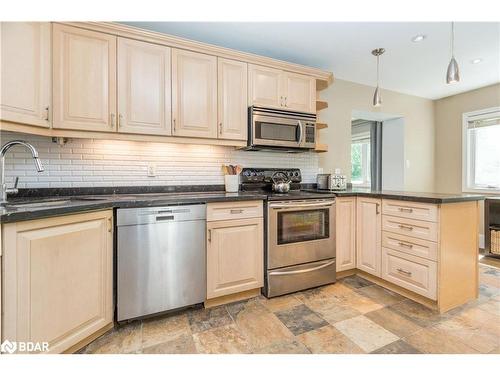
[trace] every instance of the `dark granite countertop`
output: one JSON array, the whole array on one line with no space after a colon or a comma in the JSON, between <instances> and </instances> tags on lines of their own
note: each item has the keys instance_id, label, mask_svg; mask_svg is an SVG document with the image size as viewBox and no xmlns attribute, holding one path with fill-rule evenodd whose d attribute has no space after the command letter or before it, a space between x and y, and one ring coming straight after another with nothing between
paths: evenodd
<instances>
[{"instance_id":1,"label":"dark granite countertop","mask_svg":"<svg viewBox=\"0 0 500 375\"><path fill-rule=\"evenodd\" d=\"M336 191L332 192L338 197L361 196L377 198L382 198L425 203L440 204L452 203L468 201L484 200L486 196L475 194L446 194L422 192L391 191L383 190L379 191L368 188L355 188L350 188L344 191ZM307 191L323 192L326 190L308 189Z\"/></svg>"},{"instance_id":2,"label":"dark granite countertop","mask_svg":"<svg viewBox=\"0 0 500 375\"><path fill-rule=\"evenodd\" d=\"M101 195L69 196L62 196L38 198L17 198L9 200L9 205L5 207L0 207L0 219L1 223L5 223L57 216L74 213L99 210L110 208L125 208L155 206L179 204L188 204L230 201L253 200L263 200L267 199L267 195L256 192L249 192L227 193L223 191L208 191L206 192L183 192L161 193L129 194ZM43 204L35 208L33 204Z\"/></svg>"},{"instance_id":3,"label":"dark granite countertop","mask_svg":"<svg viewBox=\"0 0 500 375\"><path fill-rule=\"evenodd\" d=\"M307 185L300 191L292 191L286 195L260 191L241 191L237 193L226 193L217 185L208 185L188 188L189 191L183 191L184 187L173 187L150 188L146 187L53 189L41 189L20 191L20 196L9 200L9 205L5 207L0 207L0 222L5 223L57 216L68 214L112 208L125 208L183 204L249 200L267 200L271 201L297 199L326 199L338 196L361 196L402 200L438 204L482 200L485 196L470 194L446 194L387 191L374 191L364 188L351 188L345 191L331 191L319 190Z\"/></svg>"}]
</instances>

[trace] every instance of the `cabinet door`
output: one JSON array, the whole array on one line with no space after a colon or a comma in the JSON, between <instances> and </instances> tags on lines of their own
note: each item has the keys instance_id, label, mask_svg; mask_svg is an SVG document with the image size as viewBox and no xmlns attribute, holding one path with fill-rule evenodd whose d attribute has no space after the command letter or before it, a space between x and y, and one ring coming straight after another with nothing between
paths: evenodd
<instances>
[{"instance_id":1,"label":"cabinet door","mask_svg":"<svg viewBox=\"0 0 500 375\"><path fill-rule=\"evenodd\" d=\"M0 26L1 42L1 68L0 79L1 83L0 104L0 119L43 127L49 127L51 78L50 74L50 23L30 22L2 22Z\"/></svg>"},{"instance_id":2,"label":"cabinet door","mask_svg":"<svg viewBox=\"0 0 500 375\"><path fill-rule=\"evenodd\" d=\"M282 71L276 69L254 65L249 65L249 105L253 105L267 107L283 109L284 107L284 83L282 77Z\"/></svg>"},{"instance_id":3,"label":"cabinet door","mask_svg":"<svg viewBox=\"0 0 500 375\"><path fill-rule=\"evenodd\" d=\"M247 100L247 82L248 78L247 67L247 63L220 58L218 58L218 123L219 129L218 138L224 139L243 140L247 140L248 117Z\"/></svg>"},{"instance_id":4,"label":"cabinet door","mask_svg":"<svg viewBox=\"0 0 500 375\"><path fill-rule=\"evenodd\" d=\"M173 135L178 136L210 138L217 138L217 57L183 50L172 49L172 97L173 119Z\"/></svg>"},{"instance_id":5,"label":"cabinet door","mask_svg":"<svg viewBox=\"0 0 500 375\"><path fill-rule=\"evenodd\" d=\"M171 49L167 47L118 37L118 131L126 133L165 135L171 135Z\"/></svg>"},{"instance_id":6,"label":"cabinet door","mask_svg":"<svg viewBox=\"0 0 500 375\"><path fill-rule=\"evenodd\" d=\"M377 276L381 276L381 199L357 197L357 229L356 244L357 268Z\"/></svg>"},{"instance_id":7,"label":"cabinet door","mask_svg":"<svg viewBox=\"0 0 500 375\"><path fill-rule=\"evenodd\" d=\"M207 224L207 299L218 297L261 287L263 286L263 219L258 217L253 219L245 219L209 222Z\"/></svg>"},{"instance_id":8,"label":"cabinet door","mask_svg":"<svg viewBox=\"0 0 500 375\"><path fill-rule=\"evenodd\" d=\"M116 36L81 29L62 25L54 24L53 29L53 76L54 128L95 131L116 131Z\"/></svg>"},{"instance_id":9,"label":"cabinet door","mask_svg":"<svg viewBox=\"0 0 500 375\"><path fill-rule=\"evenodd\" d=\"M112 288L113 284L113 259L112 210L8 224L3 226L4 254L4 339L19 341L48 342L50 352L59 353L65 351L113 322Z\"/></svg>"},{"instance_id":10,"label":"cabinet door","mask_svg":"<svg viewBox=\"0 0 500 375\"><path fill-rule=\"evenodd\" d=\"M316 82L314 78L304 75L286 72L284 75L285 96L284 101L285 107L290 110L309 113L316 113Z\"/></svg>"},{"instance_id":11,"label":"cabinet door","mask_svg":"<svg viewBox=\"0 0 500 375\"><path fill-rule=\"evenodd\" d=\"M336 269L338 272L356 268L356 245L356 197L350 197L348 198L336 198Z\"/></svg>"}]
</instances>

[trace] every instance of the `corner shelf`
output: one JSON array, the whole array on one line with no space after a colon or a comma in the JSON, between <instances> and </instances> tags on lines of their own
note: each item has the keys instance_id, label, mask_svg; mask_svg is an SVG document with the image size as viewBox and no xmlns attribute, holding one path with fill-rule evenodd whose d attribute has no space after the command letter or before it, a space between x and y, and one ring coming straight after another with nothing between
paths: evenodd
<instances>
[{"instance_id":1,"label":"corner shelf","mask_svg":"<svg viewBox=\"0 0 500 375\"><path fill-rule=\"evenodd\" d=\"M319 111L328 108L328 102L327 102L323 100L316 100L316 110Z\"/></svg>"},{"instance_id":2,"label":"corner shelf","mask_svg":"<svg viewBox=\"0 0 500 375\"><path fill-rule=\"evenodd\" d=\"M328 150L328 145L326 144L321 143L317 143L316 145L315 152L319 153L323 152L327 152Z\"/></svg>"}]
</instances>

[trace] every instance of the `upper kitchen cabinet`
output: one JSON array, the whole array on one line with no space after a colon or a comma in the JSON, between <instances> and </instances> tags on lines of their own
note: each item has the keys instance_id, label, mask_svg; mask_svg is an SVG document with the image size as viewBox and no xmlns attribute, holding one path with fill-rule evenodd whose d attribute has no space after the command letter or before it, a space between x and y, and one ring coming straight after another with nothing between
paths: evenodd
<instances>
[{"instance_id":1,"label":"upper kitchen cabinet","mask_svg":"<svg viewBox=\"0 0 500 375\"><path fill-rule=\"evenodd\" d=\"M259 106L296 111L310 113L316 113L316 104L315 100L316 92L316 83L315 78L305 75L287 72L281 70L254 65L249 65L249 104Z\"/></svg>"},{"instance_id":2,"label":"upper kitchen cabinet","mask_svg":"<svg viewBox=\"0 0 500 375\"><path fill-rule=\"evenodd\" d=\"M249 65L249 92L248 96L250 105L263 106L263 107L280 108L284 108L282 71L277 69L254 65Z\"/></svg>"},{"instance_id":3,"label":"upper kitchen cabinet","mask_svg":"<svg viewBox=\"0 0 500 375\"><path fill-rule=\"evenodd\" d=\"M118 131L125 133L149 134L158 135L171 135L171 51L169 47L123 38L118 38L117 67L118 101Z\"/></svg>"},{"instance_id":4,"label":"upper kitchen cabinet","mask_svg":"<svg viewBox=\"0 0 500 375\"><path fill-rule=\"evenodd\" d=\"M286 108L291 110L309 113L316 113L316 80L312 77L300 74L285 72L284 75L284 86L285 90L284 95L284 104Z\"/></svg>"},{"instance_id":5,"label":"upper kitchen cabinet","mask_svg":"<svg viewBox=\"0 0 500 375\"><path fill-rule=\"evenodd\" d=\"M69 26L54 24L53 33L53 128L94 131L116 131L116 37L108 34L95 32Z\"/></svg>"},{"instance_id":6,"label":"upper kitchen cabinet","mask_svg":"<svg viewBox=\"0 0 500 375\"><path fill-rule=\"evenodd\" d=\"M218 58L218 125L219 127L218 138L224 139L243 140L247 140L247 121L248 117L247 104L247 63L222 58Z\"/></svg>"},{"instance_id":7,"label":"upper kitchen cabinet","mask_svg":"<svg viewBox=\"0 0 500 375\"><path fill-rule=\"evenodd\" d=\"M50 100L51 82L50 59L50 33L51 27L50 23L30 22L4 22L0 23L1 31L1 72L0 119L20 123L48 128L50 124Z\"/></svg>"},{"instance_id":8,"label":"upper kitchen cabinet","mask_svg":"<svg viewBox=\"0 0 500 375\"><path fill-rule=\"evenodd\" d=\"M172 102L173 116L172 120L173 130L173 135L178 136L209 138L217 138L217 58L214 56L177 49L172 49Z\"/></svg>"}]
</instances>

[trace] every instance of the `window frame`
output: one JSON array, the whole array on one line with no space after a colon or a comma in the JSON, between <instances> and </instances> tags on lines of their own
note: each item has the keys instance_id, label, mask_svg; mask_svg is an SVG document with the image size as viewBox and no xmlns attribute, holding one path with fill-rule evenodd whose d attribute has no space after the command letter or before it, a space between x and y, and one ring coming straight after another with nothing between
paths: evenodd
<instances>
[{"instance_id":1,"label":"window frame","mask_svg":"<svg viewBox=\"0 0 500 375\"><path fill-rule=\"evenodd\" d=\"M371 132L365 132L351 136L351 148L354 143L360 143L362 146L361 158L362 176L363 180L361 183L353 181L351 175L351 185L358 187L371 187L371 172L372 171L368 172L368 168L370 164L367 159L370 157L371 149L368 153L368 145L372 146L371 145ZM351 174L352 172L352 155L351 157ZM363 142L364 140L368 140L368 142Z\"/></svg>"},{"instance_id":2,"label":"window frame","mask_svg":"<svg viewBox=\"0 0 500 375\"><path fill-rule=\"evenodd\" d=\"M474 175L475 167L473 163L474 154L473 145L469 142L468 129L468 125L470 121L475 119L477 120L494 116L500 116L500 107L492 107L485 109L463 113L462 118L462 192L469 193L483 193L496 194L500 195L500 187L492 188L478 187L472 183L472 176Z\"/></svg>"}]
</instances>

